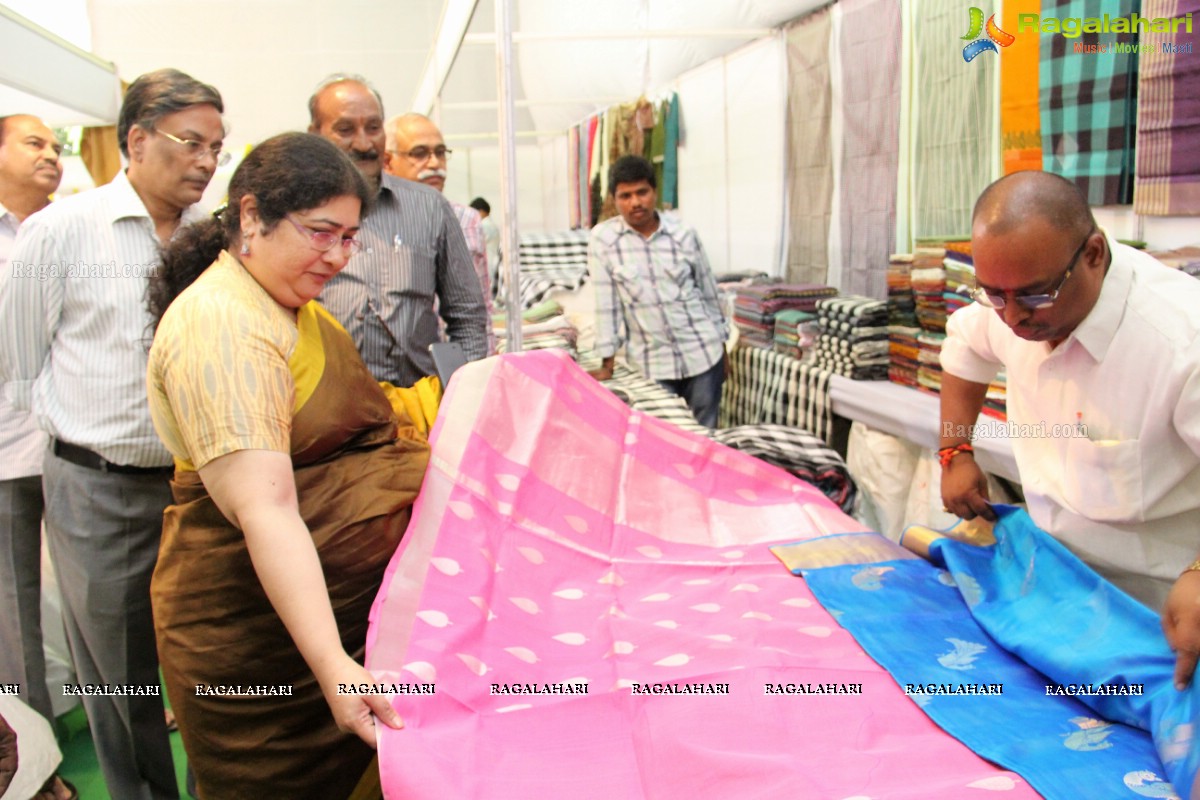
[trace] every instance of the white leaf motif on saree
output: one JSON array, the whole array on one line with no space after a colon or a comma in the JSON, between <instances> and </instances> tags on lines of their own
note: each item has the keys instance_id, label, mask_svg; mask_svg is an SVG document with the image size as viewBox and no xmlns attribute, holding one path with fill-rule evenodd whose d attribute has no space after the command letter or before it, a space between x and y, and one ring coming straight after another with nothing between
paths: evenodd
<instances>
[{"instance_id":1,"label":"white leaf motif on saree","mask_svg":"<svg viewBox=\"0 0 1200 800\"><path fill-rule=\"evenodd\" d=\"M469 503L462 501L450 501L446 504L455 515L464 520L471 520L476 516L473 508Z\"/></svg>"},{"instance_id":2,"label":"white leaf motif on saree","mask_svg":"<svg viewBox=\"0 0 1200 800\"><path fill-rule=\"evenodd\" d=\"M799 628L799 632L811 636L822 638L829 637L832 633L832 629L826 626L812 626L808 627Z\"/></svg>"},{"instance_id":3,"label":"white leaf motif on saree","mask_svg":"<svg viewBox=\"0 0 1200 800\"><path fill-rule=\"evenodd\" d=\"M993 776L968 783L967 788L972 788L996 791L1003 791L1016 789L1017 784L1010 776Z\"/></svg>"},{"instance_id":4,"label":"white leaf motif on saree","mask_svg":"<svg viewBox=\"0 0 1200 800\"><path fill-rule=\"evenodd\" d=\"M582 590L575 588L570 588L557 591L553 593L553 596L563 599L572 600L577 600L582 598L586 595Z\"/></svg>"},{"instance_id":5,"label":"white leaf motif on saree","mask_svg":"<svg viewBox=\"0 0 1200 800\"><path fill-rule=\"evenodd\" d=\"M429 662L421 661L416 661L404 665L402 669L410 672L425 682L435 682L437 673L435 666Z\"/></svg>"},{"instance_id":6,"label":"white leaf motif on saree","mask_svg":"<svg viewBox=\"0 0 1200 800\"><path fill-rule=\"evenodd\" d=\"M515 491L520 484L520 480L518 476L511 474L497 474L495 476L496 480L500 485L503 488L510 491Z\"/></svg>"},{"instance_id":7,"label":"white leaf motif on saree","mask_svg":"<svg viewBox=\"0 0 1200 800\"><path fill-rule=\"evenodd\" d=\"M445 557L435 557L430 559L430 563L440 572L448 576L455 576L461 573L462 569L460 565L456 560Z\"/></svg>"},{"instance_id":8,"label":"white leaf motif on saree","mask_svg":"<svg viewBox=\"0 0 1200 800\"><path fill-rule=\"evenodd\" d=\"M458 653L457 656L468 669L478 676L482 676L488 671L488 667L484 663L474 656L467 654Z\"/></svg>"},{"instance_id":9,"label":"white leaf motif on saree","mask_svg":"<svg viewBox=\"0 0 1200 800\"><path fill-rule=\"evenodd\" d=\"M522 647L509 647L504 650L521 661L531 664L537 663L538 659L535 653L530 649Z\"/></svg>"},{"instance_id":10,"label":"white leaf motif on saree","mask_svg":"<svg viewBox=\"0 0 1200 800\"><path fill-rule=\"evenodd\" d=\"M574 632L567 632L552 636L553 639L567 645L578 646L585 643L587 639L582 633Z\"/></svg>"},{"instance_id":11,"label":"white leaf motif on saree","mask_svg":"<svg viewBox=\"0 0 1200 800\"><path fill-rule=\"evenodd\" d=\"M429 625L438 628L442 628L451 624L448 616L443 612L435 610L424 610L416 613L417 618Z\"/></svg>"},{"instance_id":12,"label":"white leaf motif on saree","mask_svg":"<svg viewBox=\"0 0 1200 800\"><path fill-rule=\"evenodd\" d=\"M532 599L521 597L513 597L509 600L521 610L531 614L538 614L540 609L537 603Z\"/></svg>"},{"instance_id":13,"label":"white leaf motif on saree","mask_svg":"<svg viewBox=\"0 0 1200 800\"><path fill-rule=\"evenodd\" d=\"M683 666L690 662L691 658L686 654L678 653L666 657L658 661L654 662L654 666L671 667Z\"/></svg>"},{"instance_id":14,"label":"white leaf motif on saree","mask_svg":"<svg viewBox=\"0 0 1200 800\"><path fill-rule=\"evenodd\" d=\"M544 564L545 559L542 553L535 548L526 546L517 548L519 553L530 562L536 565Z\"/></svg>"}]
</instances>

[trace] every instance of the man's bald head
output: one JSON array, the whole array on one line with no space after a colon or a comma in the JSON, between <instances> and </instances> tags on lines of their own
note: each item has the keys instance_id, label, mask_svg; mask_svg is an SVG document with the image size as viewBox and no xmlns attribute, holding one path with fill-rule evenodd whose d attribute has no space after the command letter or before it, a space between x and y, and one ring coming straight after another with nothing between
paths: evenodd
<instances>
[{"instance_id":1,"label":"man's bald head","mask_svg":"<svg viewBox=\"0 0 1200 800\"><path fill-rule=\"evenodd\" d=\"M1055 174L1041 171L1021 171L1003 177L993 183L982 192L975 205L972 220L973 231L1001 236L1014 232L1033 219L1039 219L1054 229L1081 238L1094 228L1096 224L1085 196L1075 184Z\"/></svg>"}]
</instances>

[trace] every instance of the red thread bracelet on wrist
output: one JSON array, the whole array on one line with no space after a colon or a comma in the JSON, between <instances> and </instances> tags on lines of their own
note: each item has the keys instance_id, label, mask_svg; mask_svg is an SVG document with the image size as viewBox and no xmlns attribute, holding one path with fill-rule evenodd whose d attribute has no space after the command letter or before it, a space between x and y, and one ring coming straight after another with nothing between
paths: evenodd
<instances>
[{"instance_id":1,"label":"red thread bracelet on wrist","mask_svg":"<svg viewBox=\"0 0 1200 800\"><path fill-rule=\"evenodd\" d=\"M973 453L974 449L972 445L968 442L964 442L959 444L940 448L937 452L937 456L940 464L943 469L947 468L951 461L960 454L965 452L969 452Z\"/></svg>"}]
</instances>

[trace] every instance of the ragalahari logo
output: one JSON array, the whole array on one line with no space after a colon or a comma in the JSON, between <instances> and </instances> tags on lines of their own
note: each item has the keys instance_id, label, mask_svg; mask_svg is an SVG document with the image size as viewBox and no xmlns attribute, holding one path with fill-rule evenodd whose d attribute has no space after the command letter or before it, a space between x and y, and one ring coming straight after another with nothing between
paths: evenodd
<instances>
[{"instance_id":1,"label":"ragalahari logo","mask_svg":"<svg viewBox=\"0 0 1200 800\"><path fill-rule=\"evenodd\" d=\"M999 53L998 47L1007 47L1015 41L1015 36L1004 31L995 23L995 14L988 18L985 27L984 20L984 13L980 8L972 7L969 9L970 23L968 33L960 39L970 40L963 50L964 61L970 62L979 55L987 51Z\"/></svg>"}]
</instances>

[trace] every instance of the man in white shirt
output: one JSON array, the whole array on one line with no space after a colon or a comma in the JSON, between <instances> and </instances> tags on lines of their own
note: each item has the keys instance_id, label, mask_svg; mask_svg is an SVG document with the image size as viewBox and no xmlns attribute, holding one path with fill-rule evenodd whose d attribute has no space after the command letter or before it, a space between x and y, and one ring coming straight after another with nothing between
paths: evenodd
<instances>
[{"instance_id":1,"label":"man in white shirt","mask_svg":"<svg viewBox=\"0 0 1200 800\"><path fill-rule=\"evenodd\" d=\"M143 695L84 694L83 701L110 796L124 800L177 799L176 777L163 714L149 586L159 547L163 510L170 502L171 457L156 435L148 412L145 378L151 323L145 300L147 281L159 264L159 247L200 213L193 208L222 159L223 105L218 91L176 70L166 69L140 76L128 89L118 119L118 139L130 166L106 186L61 200L24 222L10 257L10 267L0 278L0 316L12 326L0 346L0 382L15 407L32 410L51 440L43 465L47 540L63 593L63 614L79 683L133 687Z\"/></svg>"},{"instance_id":2,"label":"man in white shirt","mask_svg":"<svg viewBox=\"0 0 1200 800\"><path fill-rule=\"evenodd\" d=\"M49 724L55 717L46 684L46 669L41 624L41 527L43 508L41 476L46 437L28 411L16 410L0 392L0 684L16 684L20 698ZM22 221L47 206L62 178L62 166L59 159L62 147L53 131L34 115L0 116L0 275L9 271L9 255Z\"/></svg>"},{"instance_id":3,"label":"man in white shirt","mask_svg":"<svg viewBox=\"0 0 1200 800\"><path fill-rule=\"evenodd\" d=\"M983 402L988 383L1002 364L1007 369L1009 422L1041 434L1012 441L1031 518L1103 575L1152 608L1161 609L1169 642L1178 652L1177 679L1189 679L1200 647L1200 524L1200 282L1114 240L1098 229L1084 197L1071 182L1049 173L1023 172L1004 177L983 192L974 209L972 240L979 301L951 315L941 356L944 373L941 396L943 453L955 448L943 471L942 496L947 509L966 518L991 517L985 481L970 452L963 449Z\"/></svg>"},{"instance_id":4,"label":"man in white shirt","mask_svg":"<svg viewBox=\"0 0 1200 800\"><path fill-rule=\"evenodd\" d=\"M490 205L483 197L476 197L469 205L477 211L481 219L481 227L483 234L488 266L489 283L494 287L496 283L500 256L500 246L501 234L498 227L490 215Z\"/></svg>"}]
</instances>

